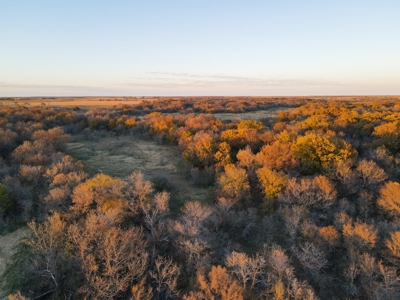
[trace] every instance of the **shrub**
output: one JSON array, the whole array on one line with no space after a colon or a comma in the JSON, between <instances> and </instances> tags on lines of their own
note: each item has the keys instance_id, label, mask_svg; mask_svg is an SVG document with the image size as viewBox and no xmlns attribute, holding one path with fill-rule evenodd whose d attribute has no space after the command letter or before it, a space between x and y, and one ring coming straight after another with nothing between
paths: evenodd
<instances>
[{"instance_id":1,"label":"shrub","mask_svg":"<svg viewBox=\"0 0 400 300\"><path fill-rule=\"evenodd\" d=\"M4 185L0 183L0 206L2 210L6 213L7 213L12 209L13 205L13 204L9 196L9 192L7 187Z\"/></svg>"},{"instance_id":2,"label":"shrub","mask_svg":"<svg viewBox=\"0 0 400 300\"><path fill-rule=\"evenodd\" d=\"M173 190L174 188L173 184L170 182L168 177L160 175L156 175L158 176L154 176L152 180L152 184L155 191L167 191L169 192Z\"/></svg>"}]
</instances>

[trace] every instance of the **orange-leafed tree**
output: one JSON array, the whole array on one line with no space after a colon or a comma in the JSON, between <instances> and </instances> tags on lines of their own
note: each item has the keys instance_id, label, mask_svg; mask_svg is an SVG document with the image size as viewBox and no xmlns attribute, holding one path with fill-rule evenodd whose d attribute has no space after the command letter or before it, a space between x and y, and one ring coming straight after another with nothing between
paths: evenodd
<instances>
[{"instance_id":1,"label":"orange-leafed tree","mask_svg":"<svg viewBox=\"0 0 400 300\"><path fill-rule=\"evenodd\" d=\"M377 201L378 207L379 205L382 209L395 216L399 216L400 214L400 184L397 182L387 182L383 187L380 192L380 196Z\"/></svg>"},{"instance_id":2,"label":"orange-leafed tree","mask_svg":"<svg viewBox=\"0 0 400 300\"><path fill-rule=\"evenodd\" d=\"M236 280L228 273L226 269L220 266L212 266L212 268L208 275L206 276L200 273L199 272L197 281L198 285L198 290L190 293L182 299L189 300L219 300L217 299L226 300L243 300L243 294L244 290Z\"/></svg>"},{"instance_id":3,"label":"orange-leafed tree","mask_svg":"<svg viewBox=\"0 0 400 300\"><path fill-rule=\"evenodd\" d=\"M324 241L330 246L334 246L338 244L340 235L339 234L339 233L334 226L330 225L328 226L327 226L320 228L318 234L320 238Z\"/></svg>"},{"instance_id":4,"label":"orange-leafed tree","mask_svg":"<svg viewBox=\"0 0 400 300\"><path fill-rule=\"evenodd\" d=\"M393 232L390 234L390 238L386 240L386 245L390 251L390 252L394 257L399 258L400 258L400 231L395 231L397 232Z\"/></svg>"},{"instance_id":5,"label":"orange-leafed tree","mask_svg":"<svg viewBox=\"0 0 400 300\"><path fill-rule=\"evenodd\" d=\"M71 198L73 203L72 210L78 215L86 213L93 208L104 209L108 210L113 206L112 203L120 205L121 203L116 202L117 199L125 202L124 198L123 191L127 185L126 181L100 173L75 187Z\"/></svg>"},{"instance_id":6,"label":"orange-leafed tree","mask_svg":"<svg viewBox=\"0 0 400 300\"><path fill-rule=\"evenodd\" d=\"M247 148L239 150L236 156L236 157L238 161L238 165L241 167L249 169L252 169L254 164L255 158L255 156L252 151L249 145L245 147Z\"/></svg>"},{"instance_id":7,"label":"orange-leafed tree","mask_svg":"<svg viewBox=\"0 0 400 300\"><path fill-rule=\"evenodd\" d=\"M376 246L377 238L378 238L376 229L373 226L366 223L360 223L358 222L354 224L344 224L342 233L346 244L347 244L350 249L369 250Z\"/></svg>"},{"instance_id":8,"label":"orange-leafed tree","mask_svg":"<svg viewBox=\"0 0 400 300\"><path fill-rule=\"evenodd\" d=\"M293 169L298 166L298 162L293 156L290 143L287 143L279 141L276 141L272 144L263 146L260 151L255 155L255 160L258 165L267 167L278 171L283 170L288 170Z\"/></svg>"}]
</instances>

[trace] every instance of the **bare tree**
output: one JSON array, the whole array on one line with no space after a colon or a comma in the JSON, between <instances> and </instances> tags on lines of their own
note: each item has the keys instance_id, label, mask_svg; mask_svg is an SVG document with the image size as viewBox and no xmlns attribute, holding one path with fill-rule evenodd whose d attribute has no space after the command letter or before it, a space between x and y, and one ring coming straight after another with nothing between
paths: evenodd
<instances>
[{"instance_id":1,"label":"bare tree","mask_svg":"<svg viewBox=\"0 0 400 300\"><path fill-rule=\"evenodd\" d=\"M285 192L278 200L289 205L300 205L306 207L315 207L323 209L326 209L333 204L337 197L337 193L334 186L327 177L321 175L314 178L310 178L292 179L288 181Z\"/></svg>"},{"instance_id":2,"label":"bare tree","mask_svg":"<svg viewBox=\"0 0 400 300\"><path fill-rule=\"evenodd\" d=\"M205 223L209 220L212 213L212 209L198 201L192 201L186 203L182 210L182 216L176 221L172 222L172 229L176 238L175 239L174 243L177 249L183 254L186 259L186 268L189 273L193 273L197 268L209 264L210 258L206 251L209 247L210 233Z\"/></svg>"},{"instance_id":3,"label":"bare tree","mask_svg":"<svg viewBox=\"0 0 400 300\"><path fill-rule=\"evenodd\" d=\"M342 191L341 189L342 194L347 195L351 195L357 193L359 189L360 184L359 186L358 179L359 181L358 175L356 171L352 169L351 163L341 161L335 163L332 170L331 171L330 177L339 181L342 185Z\"/></svg>"},{"instance_id":4,"label":"bare tree","mask_svg":"<svg viewBox=\"0 0 400 300\"><path fill-rule=\"evenodd\" d=\"M75 162L74 161L72 157L68 155L64 155L60 160L54 162L49 166L45 172L45 177L51 182L54 178L56 175L61 174L65 174L65 175L72 172L79 172L80 170L80 164Z\"/></svg>"},{"instance_id":5,"label":"bare tree","mask_svg":"<svg viewBox=\"0 0 400 300\"><path fill-rule=\"evenodd\" d=\"M367 159L362 159L358 164L356 169L360 178L361 178L361 188L376 186L378 184L386 180L387 176L384 170L378 166L375 162L366 160Z\"/></svg>"},{"instance_id":6,"label":"bare tree","mask_svg":"<svg viewBox=\"0 0 400 300\"><path fill-rule=\"evenodd\" d=\"M179 274L179 269L178 265L173 262L171 258L161 257L163 256L158 256L155 260L153 270L149 272L150 277L152 278L155 284L155 290L158 299L168 299L178 295L177 281Z\"/></svg>"},{"instance_id":7,"label":"bare tree","mask_svg":"<svg viewBox=\"0 0 400 300\"><path fill-rule=\"evenodd\" d=\"M231 208L238 202L232 199L228 199L223 197L219 197L217 200L217 203L215 207L215 211L213 215L213 222L217 230L218 229L226 227L229 227L230 223Z\"/></svg>"},{"instance_id":8,"label":"bare tree","mask_svg":"<svg viewBox=\"0 0 400 300\"><path fill-rule=\"evenodd\" d=\"M279 213L282 217L284 221L285 227L290 236L291 240L293 241L296 239L299 228L299 225L302 220L306 217L307 212L305 208L301 206L295 206L291 207L282 207L279 211Z\"/></svg>"},{"instance_id":9,"label":"bare tree","mask_svg":"<svg viewBox=\"0 0 400 300\"><path fill-rule=\"evenodd\" d=\"M61 218L59 214L56 213L49 217L47 221L42 224L39 224L32 220L28 225L32 235L23 239L23 242L31 247L33 251L32 264L30 267L34 268L33 272L34 276L41 278L41 284L39 285L46 287L45 293L50 293L56 291L63 276L61 264L62 263L61 258L62 253L61 248L63 246L66 224Z\"/></svg>"},{"instance_id":10,"label":"bare tree","mask_svg":"<svg viewBox=\"0 0 400 300\"><path fill-rule=\"evenodd\" d=\"M265 267L265 259L257 253L254 257L249 257L244 253L240 253L233 251L226 259L226 263L227 267L232 269L232 270L240 280L243 284L243 288L245 288L248 281L251 281L251 288L253 288L256 283L260 282L261 278L258 277L262 274Z\"/></svg>"},{"instance_id":11,"label":"bare tree","mask_svg":"<svg viewBox=\"0 0 400 300\"><path fill-rule=\"evenodd\" d=\"M211 261L211 257L205 252L209 247L208 243L204 239L198 238L182 238L179 244L180 248L183 252L186 259L187 267L187 271L191 272L202 267L208 266Z\"/></svg>"},{"instance_id":12,"label":"bare tree","mask_svg":"<svg viewBox=\"0 0 400 300\"><path fill-rule=\"evenodd\" d=\"M326 266L328 262L323 251L320 250L317 246L312 243L306 242L307 243L301 244L297 247L292 248L293 252L301 264L302 264L303 268L310 272L311 276L316 279L322 269Z\"/></svg>"},{"instance_id":13,"label":"bare tree","mask_svg":"<svg viewBox=\"0 0 400 300\"><path fill-rule=\"evenodd\" d=\"M269 271L269 279L275 281L281 280L286 276L289 274L292 274L292 269L289 263L289 258L281 248L275 245L273 245L270 250L268 256L267 264Z\"/></svg>"},{"instance_id":14,"label":"bare tree","mask_svg":"<svg viewBox=\"0 0 400 300\"><path fill-rule=\"evenodd\" d=\"M21 182L27 185L31 185L31 186L35 187L39 186L42 182L41 183L42 178L43 168L44 167L40 166L20 165L19 172L18 176Z\"/></svg>"},{"instance_id":15,"label":"bare tree","mask_svg":"<svg viewBox=\"0 0 400 300\"><path fill-rule=\"evenodd\" d=\"M378 263L379 274L382 276L382 281L379 285L375 293L377 299L397 299L400 292L400 278L397 274L396 268L384 266L381 260Z\"/></svg>"},{"instance_id":16,"label":"bare tree","mask_svg":"<svg viewBox=\"0 0 400 300\"><path fill-rule=\"evenodd\" d=\"M113 298L127 291L128 287L135 281L141 279L147 267L147 259L148 255L145 250L145 241L141 228L133 228L125 230L115 227L105 218L100 215L90 214L87 219L83 227L77 224L71 225L69 231L69 240L76 249L77 258L81 264L85 283L80 289L80 293L86 297L101 299L108 299Z\"/></svg>"},{"instance_id":17,"label":"bare tree","mask_svg":"<svg viewBox=\"0 0 400 300\"><path fill-rule=\"evenodd\" d=\"M150 231L153 241L156 242L163 238L162 237L165 228L164 223L159 220L169 212L168 204L169 198L169 193L163 192L157 193L154 197L148 200L140 202L140 206L142 211L144 215L144 221L146 228Z\"/></svg>"},{"instance_id":18,"label":"bare tree","mask_svg":"<svg viewBox=\"0 0 400 300\"><path fill-rule=\"evenodd\" d=\"M184 229L184 234L188 236L196 237L201 231L207 218L211 215L212 209L198 201L192 201L186 203L182 210L183 214L181 218Z\"/></svg>"},{"instance_id":19,"label":"bare tree","mask_svg":"<svg viewBox=\"0 0 400 300\"><path fill-rule=\"evenodd\" d=\"M128 184L127 194L127 198L130 199L136 199L140 201L138 202L142 202L146 200L152 194L154 190L152 186L151 182L148 181L144 179L144 175L140 172L133 172L127 179Z\"/></svg>"},{"instance_id":20,"label":"bare tree","mask_svg":"<svg viewBox=\"0 0 400 300\"><path fill-rule=\"evenodd\" d=\"M364 190L359 193L359 195L356 200L358 212L359 216L364 220L366 220L370 219L371 213L375 212L374 211L374 206L375 198L373 194Z\"/></svg>"},{"instance_id":21,"label":"bare tree","mask_svg":"<svg viewBox=\"0 0 400 300\"><path fill-rule=\"evenodd\" d=\"M69 134L65 134L62 128L60 127L55 127L46 131L45 130L41 130L35 131L32 135L32 140L38 140L42 141L47 145L54 148L56 151L64 150L65 144L70 140L70 136Z\"/></svg>"},{"instance_id":22,"label":"bare tree","mask_svg":"<svg viewBox=\"0 0 400 300\"><path fill-rule=\"evenodd\" d=\"M355 284L355 280L356 278L360 273L360 271L355 261L351 261L350 263L349 261L347 268L345 269L343 274L345 277L349 282L349 291L350 295L355 296L356 296L357 292L358 292L357 287Z\"/></svg>"}]
</instances>

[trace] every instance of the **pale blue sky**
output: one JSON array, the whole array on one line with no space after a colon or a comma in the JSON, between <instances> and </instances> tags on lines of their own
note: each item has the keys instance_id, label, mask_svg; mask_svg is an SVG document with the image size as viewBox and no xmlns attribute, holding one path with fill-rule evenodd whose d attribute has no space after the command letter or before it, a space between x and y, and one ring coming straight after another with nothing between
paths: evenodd
<instances>
[{"instance_id":1,"label":"pale blue sky","mask_svg":"<svg viewBox=\"0 0 400 300\"><path fill-rule=\"evenodd\" d=\"M400 1L336 0L301 1L297 0L254 1L250 0L235 1L201 0L170 1L166 0L118 1L51 0L45 1L0 0L0 96L29 96L116 95L311 95L400 94Z\"/></svg>"}]
</instances>

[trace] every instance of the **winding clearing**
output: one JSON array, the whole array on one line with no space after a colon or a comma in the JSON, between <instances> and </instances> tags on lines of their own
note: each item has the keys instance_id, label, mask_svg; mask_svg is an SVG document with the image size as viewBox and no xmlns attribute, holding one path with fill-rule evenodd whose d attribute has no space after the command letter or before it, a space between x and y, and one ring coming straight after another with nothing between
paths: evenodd
<instances>
[{"instance_id":1,"label":"winding clearing","mask_svg":"<svg viewBox=\"0 0 400 300\"><path fill-rule=\"evenodd\" d=\"M153 141L137 139L127 136L118 136L109 135L94 140L83 140L82 136L75 137L73 142L70 142L67 147L67 153L76 159L80 160L84 163L86 171L91 175L101 172L116 177L124 178L136 171L141 171L149 181L156 176L166 177L177 192L175 196L180 203L171 203L171 208L175 206L180 207L183 202L193 200L205 201L209 189L193 186L185 177L183 170L183 163L180 151L177 146L167 145L160 145Z\"/></svg>"}]
</instances>

